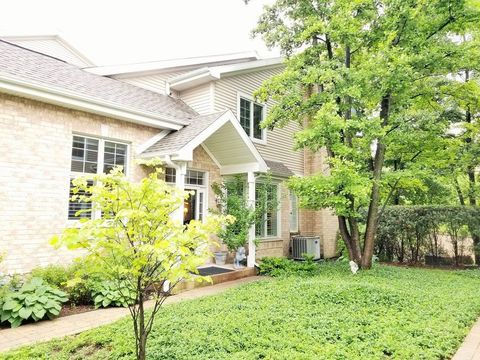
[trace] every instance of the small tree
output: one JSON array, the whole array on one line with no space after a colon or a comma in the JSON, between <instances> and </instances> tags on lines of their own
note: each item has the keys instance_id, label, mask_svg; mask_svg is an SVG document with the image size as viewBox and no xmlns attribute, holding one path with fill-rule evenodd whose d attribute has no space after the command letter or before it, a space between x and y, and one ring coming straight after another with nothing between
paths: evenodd
<instances>
[{"instance_id":1,"label":"small tree","mask_svg":"<svg viewBox=\"0 0 480 360\"><path fill-rule=\"evenodd\" d=\"M128 181L120 168L115 168L110 174L94 176L94 186L89 186L85 178L74 179L73 201L92 203L91 210L82 210L77 213L87 212L102 213L92 219L82 218L78 227L65 229L62 235L53 239L52 243L66 246L71 249L86 249L86 261L104 274L116 285L119 291L132 292L136 294L135 303L128 306L133 322L137 359L145 360L147 339L152 329L154 319L171 290L182 280L191 278L201 264L210 256L209 249L212 242L211 234L219 230L221 223L229 223L230 218L211 216L205 222L193 221L186 226L172 218L172 214L189 194L167 185L164 181L159 179L159 169L154 170L150 175L138 183ZM153 298L153 308L150 314L145 314L144 301ZM169 284L169 289L164 289L164 283Z\"/></svg>"},{"instance_id":2,"label":"small tree","mask_svg":"<svg viewBox=\"0 0 480 360\"><path fill-rule=\"evenodd\" d=\"M265 214L269 211L275 211L278 207L278 201L276 197L272 197L269 190L272 186L271 176L267 175L257 184L256 191L255 210L250 206L245 187L245 179L240 176L233 177L223 182L212 184L212 189L216 195L220 211L213 211L225 216L231 216L235 218L235 222L230 223L223 227L219 234L220 238L230 251L235 251L240 247L245 245L248 241L249 230L252 226L261 222Z\"/></svg>"}]
</instances>

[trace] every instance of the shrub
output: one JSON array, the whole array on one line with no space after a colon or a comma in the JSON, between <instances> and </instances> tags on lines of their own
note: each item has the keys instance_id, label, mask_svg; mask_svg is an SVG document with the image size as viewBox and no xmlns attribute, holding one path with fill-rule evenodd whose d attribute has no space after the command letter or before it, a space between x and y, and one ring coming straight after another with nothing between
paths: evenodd
<instances>
[{"instance_id":1,"label":"shrub","mask_svg":"<svg viewBox=\"0 0 480 360\"><path fill-rule=\"evenodd\" d=\"M296 261L282 257L263 257L259 265L259 273L262 275L267 275L275 277L284 276L296 276L301 275L306 276L310 276L318 274L320 268L317 263L315 263L311 257L306 257L304 261Z\"/></svg>"},{"instance_id":2,"label":"shrub","mask_svg":"<svg viewBox=\"0 0 480 360\"><path fill-rule=\"evenodd\" d=\"M454 252L454 262L458 265L464 257L465 241L469 235L480 233L480 208L463 206L388 206L383 211L380 218L376 240L375 249L381 260L388 261L396 260L400 262L419 262L424 260L425 256L433 257L435 263L446 251L440 246L440 235L445 234L449 236Z\"/></svg>"},{"instance_id":3,"label":"shrub","mask_svg":"<svg viewBox=\"0 0 480 360\"><path fill-rule=\"evenodd\" d=\"M49 285L60 289L64 289L66 287L67 281L71 280L74 276L75 269L73 265L66 265L68 266L60 265L50 265L43 267L38 267L34 268L31 272L31 278L41 278Z\"/></svg>"},{"instance_id":4,"label":"shrub","mask_svg":"<svg viewBox=\"0 0 480 360\"><path fill-rule=\"evenodd\" d=\"M41 278L33 278L16 291L11 291L6 294L0 312L0 321L4 322L8 321L12 327L18 327L23 321L31 319L37 321L47 317L51 319L59 315L62 304L68 300L67 294L60 290L54 288L47 284Z\"/></svg>"},{"instance_id":5,"label":"shrub","mask_svg":"<svg viewBox=\"0 0 480 360\"><path fill-rule=\"evenodd\" d=\"M84 305L93 304L92 292L96 284L98 283L97 276L89 273L88 270L84 264L80 262L75 262L68 265L50 265L43 267L37 267L32 270L30 277L33 278L41 278L49 285L59 289L69 294L69 302L74 305Z\"/></svg>"},{"instance_id":6,"label":"shrub","mask_svg":"<svg viewBox=\"0 0 480 360\"><path fill-rule=\"evenodd\" d=\"M136 293L130 289L125 282L125 281L118 283L111 281L104 281L96 285L96 289L92 293L93 300L96 308L103 307L113 306L120 307L126 307L135 303L136 299Z\"/></svg>"}]
</instances>

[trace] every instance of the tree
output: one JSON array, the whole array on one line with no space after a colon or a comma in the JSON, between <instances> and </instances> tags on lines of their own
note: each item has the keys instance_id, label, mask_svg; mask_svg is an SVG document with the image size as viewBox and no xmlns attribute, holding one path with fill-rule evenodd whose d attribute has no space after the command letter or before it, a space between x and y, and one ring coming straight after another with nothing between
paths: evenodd
<instances>
[{"instance_id":1,"label":"tree","mask_svg":"<svg viewBox=\"0 0 480 360\"><path fill-rule=\"evenodd\" d=\"M385 163L386 159L391 158L400 133L415 137L419 130L428 131L416 114L424 106L437 105L438 88L431 86L439 80L448 82L447 75L459 70L466 47L454 41L450 35L456 32L467 32L479 25L479 4L463 0L383 0L278 0L272 5L266 7L254 33L262 36L268 46L279 46L288 57L284 72L268 80L256 94L263 101L270 98L276 101L263 125L270 128L280 127L291 121L299 121L305 128L295 135L297 148L307 148L315 152L325 148L328 157L329 173L291 179L290 185L299 196L301 206L312 208L331 208L338 217L339 229L351 259L365 269L371 266L382 195L390 192L385 189L385 175L391 171ZM361 219L361 208L368 208L366 219ZM365 221L365 231L361 232L360 219Z\"/></svg>"},{"instance_id":2,"label":"tree","mask_svg":"<svg viewBox=\"0 0 480 360\"><path fill-rule=\"evenodd\" d=\"M273 195L271 174L264 175L261 181L256 184L256 197L254 210L250 205L245 187L245 178L239 175L229 178L222 182L212 184L212 189L216 196L219 207L219 210L213 209L214 213L221 214L225 216L231 216L235 218L235 222L228 224L221 229L219 236L230 251L235 251L247 243L250 229L254 225L260 226L264 219L265 214L269 212L276 211L278 207L278 199Z\"/></svg>"},{"instance_id":3,"label":"tree","mask_svg":"<svg viewBox=\"0 0 480 360\"><path fill-rule=\"evenodd\" d=\"M57 245L65 245L71 249L85 249L87 254L82 260L111 280L126 299L131 292L136 294L135 303L128 306L132 320L136 344L136 357L140 360L145 359L147 339L152 329L155 317L166 298L181 280L192 278L198 266L203 264L210 255L209 249L212 244L212 234L219 230L221 224L231 222L231 217L209 216L205 223L194 221L185 226L179 221L175 221L171 215L189 195L167 184L158 178L160 170L156 169L147 177L137 183L128 181L120 168L115 168L110 174L94 176L94 185L90 186L86 178L75 179L72 201L78 201L91 204L91 209L82 210L77 213L92 212L102 214L91 218L82 218L78 227L67 228L60 237L53 238L52 242ZM153 299L153 308L150 314L145 312L144 303L149 298ZM170 284L167 290L163 284Z\"/></svg>"}]
</instances>

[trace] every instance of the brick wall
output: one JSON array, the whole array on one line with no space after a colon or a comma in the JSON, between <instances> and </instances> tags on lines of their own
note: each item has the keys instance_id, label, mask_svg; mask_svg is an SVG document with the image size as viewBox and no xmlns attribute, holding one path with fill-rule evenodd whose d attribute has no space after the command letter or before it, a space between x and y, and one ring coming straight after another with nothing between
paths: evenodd
<instances>
[{"instance_id":1,"label":"brick wall","mask_svg":"<svg viewBox=\"0 0 480 360\"><path fill-rule=\"evenodd\" d=\"M59 234L68 223L67 218L72 138L72 133L103 137L124 141L130 143L129 152L130 156L127 171L131 179L138 180L144 176L144 170L132 162L137 146L156 134L159 130L43 103L0 93L0 251L6 254L2 271L13 272L26 272L38 265L69 262L76 255L70 251L53 249L47 242L55 234Z\"/></svg>"},{"instance_id":2,"label":"brick wall","mask_svg":"<svg viewBox=\"0 0 480 360\"><path fill-rule=\"evenodd\" d=\"M326 259L336 255L336 236L338 229L338 222L336 216L334 216L330 210L326 209L318 211L303 209L301 208L299 216L300 218L299 223L300 233L308 235L318 235L321 239L321 253ZM329 170L325 160L327 156L326 151L323 149L315 153L305 149L305 163L306 161L305 172L306 176L315 174L320 172L324 174L328 174Z\"/></svg>"}]
</instances>

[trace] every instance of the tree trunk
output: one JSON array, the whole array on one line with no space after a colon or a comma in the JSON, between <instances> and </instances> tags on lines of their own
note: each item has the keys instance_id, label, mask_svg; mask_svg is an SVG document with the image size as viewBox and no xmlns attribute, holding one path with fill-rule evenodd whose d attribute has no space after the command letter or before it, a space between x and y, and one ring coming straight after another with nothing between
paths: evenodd
<instances>
[{"instance_id":1,"label":"tree trunk","mask_svg":"<svg viewBox=\"0 0 480 360\"><path fill-rule=\"evenodd\" d=\"M361 252L359 243L359 239L354 239L350 233L347 226L347 219L343 216L338 216L339 228L340 233L345 244L347 248L350 261L354 261L358 264L362 263L361 262Z\"/></svg>"},{"instance_id":2,"label":"tree trunk","mask_svg":"<svg viewBox=\"0 0 480 360\"><path fill-rule=\"evenodd\" d=\"M364 269L371 269L372 261L374 246L374 242L378 225L378 213L380 201L380 183L384 161L386 147L381 140L378 140L373 165L372 189L370 197L370 201L367 218L361 267ZM383 97L381 104L380 118L382 119L382 126L386 125L388 120L390 109L390 94Z\"/></svg>"},{"instance_id":3,"label":"tree trunk","mask_svg":"<svg viewBox=\"0 0 480 360\"><path fill-rule=\"evenodd\" d=\"M145 325L145 315L143 298L143 294L140 294L139 298L138 321L139 321L138 328L138 337L136 342L137 346L136 352L137 354L137 360L146 360L146 349L147 337Z\"/></svg>"}]
</instances>

